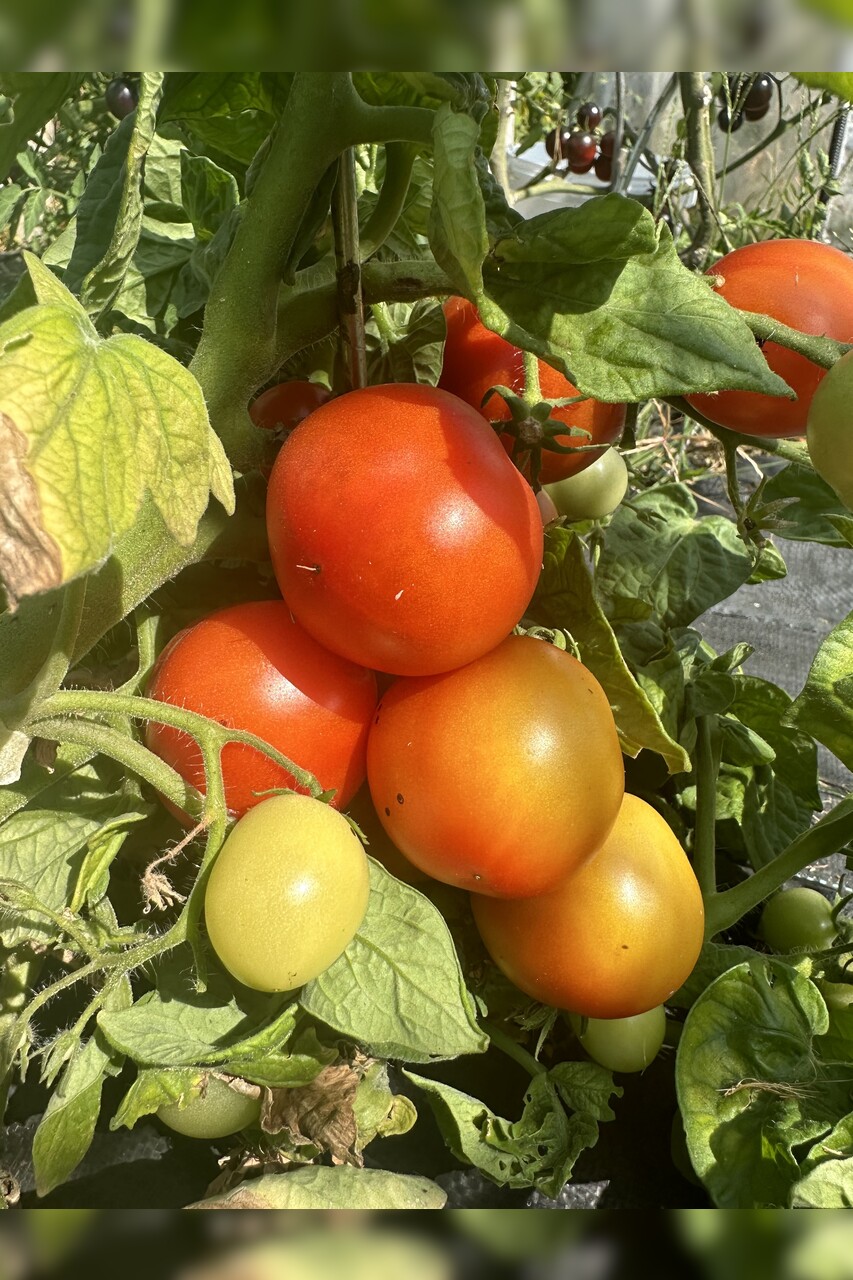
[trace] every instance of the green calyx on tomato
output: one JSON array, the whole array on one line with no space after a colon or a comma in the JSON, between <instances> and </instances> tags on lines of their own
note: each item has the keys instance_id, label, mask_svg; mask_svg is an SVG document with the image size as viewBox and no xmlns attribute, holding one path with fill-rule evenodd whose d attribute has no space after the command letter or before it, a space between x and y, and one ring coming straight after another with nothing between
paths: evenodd
<instances>
[{"instance_id":1,"label":"green calyx on tomato","mask_svg":"<svg viewBox=\"0 0 853 1280\"><path fill-rule=\"evenodd\" d=\"M620 438L625 424L625 405L606 403L582 396L577 387L541 359L537 363L541 403L531 406L525 399L526 384L523 352L483 325L473 304L455 296L444 304L447 332L440 386L461 398L493 423L507 424L500 437L505 449L531 478L545 485L585 470L608 446Z\"/></svg>"},{"instance_id":2,"label":"green calyx on tomato","mask_svg":"<svg viewBox=\"0 0 853 1280\"><path fill-rule=\"evenodd\" d=\"M294 792L265 799L235 825L218 855L206 887L204 913L209 939L221 963L240 982L259 991L275 992L296 989L315 978L337 959L351 942L366 913L369 893L368 865L362 844L344 817L324 803Z\"/></svg>"},{"instance_id":3,"label":"green calyx on tomato","mask_svg":"<svg viewBox=\"0 0 853 1280\"><path fill-rule=\"evenodd\" d=\"M831 487L845 506L853 512L853 352L848 352L829 370L814 394L809 411L807 426L807 445L811 461L816 471Z\"/></svg>"},{"instance_id":4,"label":"green calyx on tomato","mask_svg":"<svg viewBox=\"0 0 853 1280\"><path fill-rule=\"evenodd\" d=\"M816 890L802 886L780 891L768 900L763 909L759 924L759 934L773 951L783 954L799 951L823 950L831 946L837 935L832 906L823 894Z\"/></svg>"},{"instance_id":5,"label":"green calyx on tomato","mask_svg":"<svg viewBox=\"0 0 853 1280\"><path fill-rule=\"evenodd\" d=\"M642 1071L654 1060L663 1045L666 1029L665 1006L659 1005L642 1013L624 1018L605 1019L570 1017L571 1024L584 1048L592 1059L609 1070L628 1073Z\"/></svg>"},{"instance_id":6,"label":"green calyx on tomato","mask_svg":"<svg viewBox=\"0 0 853 1280\"><path fill-rule=\"evenodd\" d=\"M167 1127L185 1136L201 1139L212 1140L228 1136L257 1124L260 1114L260 1099L233 1087L225 1080L210 1075L203 1084L200 1092L185 1103L181 1100L160 1107L156 1115Z\"/></svg>"},{"instance_id":7,"label":"green calyx on tomato","mask_svg":"<svg viewBox=\"0 0 853 1280\"><path fill-rule=\"evenodd\" d=\"M620 505L627 491L629 478L627 466L618 450L611 446L589 466L579 473L545 486L544 491L551 499L558 513L573 521L592 519L601 519L611 514Z\"/></svg>"}]
</instances>

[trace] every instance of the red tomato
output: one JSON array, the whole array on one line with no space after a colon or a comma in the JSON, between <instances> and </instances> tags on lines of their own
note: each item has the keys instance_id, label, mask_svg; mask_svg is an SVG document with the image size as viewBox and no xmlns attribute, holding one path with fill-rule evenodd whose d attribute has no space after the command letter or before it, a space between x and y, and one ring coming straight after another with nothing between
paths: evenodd
<instances>
[{"instance_id":1,"label":"red tomato","mask_svg":"<svg viewBox=\"0 0 853 1280\"><path fill-rule=\"evenodd\" d=\"M505 385L521 396L524 390L523 352L482 325L473 304L462 298L451 298L445 305L447 332L443 369L439 385L467 402L491 421L509 420L511 410L497 393L482 407L483 398L491 386ZM553 418L589 432L589 436L559 436L558 443L575 447L596 444L607 446L620 438L624 427L626 410L624 404L609 404L586 398L577 404L553 411ZM540 477L541 484L550 483L583 470L600 456L599 452L560 454L543 450ZM568 398L579 395L577 388L552 367L539 360L540 387L544 399ZM508 433L501 438L508 453L512 452L513 438Z\"/></svg>"},{"instance_id":2,"label":"red tomato","mask_svg":"<svg viewBox=\"0 0 853 1280\"><path fill-rule=\"evenodd\" d=\"M157 660L147 691L150 697L201 713L226 725L254 733L317 777L324 788L337 790L332 804L345 808L365 778L367 734L377 698L374 674L326 651L295 622L286 603L277 600L242 604L221 610L176 635ZM260 801L259 791L295 786L291 775L251 747L230 742L221 753L227 808L239 816ZM177 770L185 780L203 791L204 775L201 754L194 740L169 726L148 725L147 745Z\"/></svg>"},{"instance_id":3,"label":"red tomato","mask_svg":"<svg viewBox=\"0 0 853 1280\"><path fill-rule=\"evenodd\" d=\"M823 243L801 240L777 240L744 246L723 257L708 274L719 278L714 288L735 308L766 315L808 334L828 336L844 342L853 342L853 262L845 253ZM762 437L788 437L804 435L811 399L826 371L804 357L768 340L762 348L768 364L797 393L797 401L739 390L689 396L689 403L712 421L746 435Z\"/></svg>"},{"instance_id":4,"label":"red tomato","mask_svg":"<svg viewBox=\"0 0 853 1280\"><path fill-rule=\"evenodd\" d=\"M321 406L290 435L276 459L268 488L267 525L272 559L279 585L298 621L325 646L365 666L395 674L420 675L452 669L483 654L504 638L521 617L535 587L542 560L543 530L534 496L481 416L453 396L429 386L400 384L359 389Z\"/></svg>"},{"instance_id":5,"label":"red tomato","mask_svg":"<svg viewBox=\"0 0 853 1280\"><path fill-rule=\"evenodd\" d=\"M661 1004L687 979L695 964L703 942L704 912L702 896L691 866L671 828L660 815L641 799L626 793L615 825L597 853L547 894L514 902L472 895L475 920L486 947L495 963L516 986L536 1000L592 1018L621 1018L635 1016Z\"/></svg>"},{"instance_id":6,"label":"red tomato","mask_svg":"<svg viewBox=\"0 0 853 1280\"><path fill-rule=\"evenodd\" d=\"M501 897L528 897L548 889L600 847L617 816L624 789L623 763L614 721L604 691L590 672L573 657L540 639L512 636L488 654L458 670L438 676L397 681L383 697L375 715L368 742L368 778L375 809L393 842L416 867L446 883Z\"/></svg>"},{"instance_id":7,"label":"red tomato","mask_svg":"<svg viewBox=\"0 0 853 1280\"><path fill-rule=\"evenodd\" d=\"M280 427L287 431L292 429L318 407L328 401L331 393L320 385L306 381L295 380L273 386L259 396L250 407L250 416L257 426L272 429Z\"/></svg>"}]
</instances>

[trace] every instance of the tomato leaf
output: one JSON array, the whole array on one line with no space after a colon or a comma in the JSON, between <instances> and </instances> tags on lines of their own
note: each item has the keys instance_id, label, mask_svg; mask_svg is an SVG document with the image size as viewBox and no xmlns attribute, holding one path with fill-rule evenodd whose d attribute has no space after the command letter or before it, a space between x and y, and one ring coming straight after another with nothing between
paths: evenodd
<instances>
[{"instance_id":1,"label":"tomato leaf","mask_svg":"<svg viewBox=\"0 0 853 1280\"><path fill-rule=\"evenodd\" d=\"M441 305L433 300L424 300L412 306L404 303L384 304L373 308L373 318L368 320L366 327L366 341L369 381L373 384L391 382L437 384L441 371L446 326Z\"/></svg>"},{"instance_id":2,"label":"tomato leaf","mask_svg":"<svg viewBox=\"0 0 853 1280\"><path fill-rule=\"evenodd\" d=\"M68 73L62 72L47 73L41 72L0 72L0 92L14 98L14 118L0 125L0 183L5 180L21 151L27 144L56 113L65 101L76 93L83 78L83 73L75 72Z\"/></svg>"},{"instance_id":3,"label":"tomato leaf","mask_svg":"<svg viewBox=\"0 0 853 1280\"><path fill-rule=\"evenodd\" d=\"M436 112L433 134L434 158L433 196L429 225L429 239L435 257L462 293L479 299L483 291L483 262L489 249L485 220L485 207L476 172L475 157L480 128L470 115L455 112L446 102Z\"/></svg>"},{"instance_id":4,"label":"tomato leaf","mask_svg":"<svg viewBox=\"0 0 853 1280\"><path fill-rule=\"evenodd\" d=\"M601 683L611 704L623 752L635 758L643 748L657 752L664 758L671 773L690 770L689 755L667 732L652 702L631 673L621 653L617 639L596 596L592 575L586 560L581 539L571 530L557 528L547 532L543 567L532 606L534 616L546 625L566 629L577 643L581 658Z\"/></svg>"},{"instance_id":5,"label":"tomato leaf","mask_svg":"<svg viewBox=\"0 0 853 1280\"><path fill-rule=\"evenodd\" d=\"M801 71L792 73L800 82L810 88L826 91L848 102L853 101L853 75L849 72ZM803 0L810 7L829 17L849 25L851 16L849 5L843 0Z\"/></svg>"},{"instance_id":6,"label":"tomato leaf","mask_svg":"<svg viewBox=\"0 0 853 1280\"><path fill-rule=\"evenodd\" d=\"M797 696L785 715L786 724L813 736L831 750L848 768L853 769L853 656L853 612L831 631L820 646L813 660L805 686Z\"/></svg>"},{"instance_id":7,"label":"tomato leaf","mask_svg":"<svg viewBox=\"0 0 853 1280\"><path fill-rule=\"evenodd\" d=\"M646 604L665 627L687 626L718 601L728 597L751 576L752 561L731 520L718 516L697 517L697 504L686 486L679 484L659 485L621 504L602 534L602 550L596 569L596 587L611 619L619 616L620 609L637 599Z\"/></svg>"},{"instance_id":8,"label":"tomato leaf","mask_svg":"<svg viewBox=\"0 0 853 1280\"><path fill-rule=\"evenodd\" d=\"M106 310L118 293L139 240L143 217L142 181L146 157L153 138L163 78L163 72L144 72L141 77L139 102L135 111L125 118L111 136L101 158L90 175L76 213L76 234L74 246L64 277L65 285L80 297L89 313L100 313Z\"/></svg>"},{"instance_id":9,"label":"tomato leaf","mask_svg":"<svg viewBox=\"0 0 853 1280\"><path fill-rule=\"evenodd\" d=\"M444 1140L456 1158L474 1166L496 1183L512 1187L534 1187L550 1197L557 1197L571 1174L575 1161L583 1150L594 1145L598 1136L598 1117L602 1110L600 1095L594 1104L596 1112L578 1111L569 1116L561 1103L557 1085L551 1073L534 1076L525 1095L522 1115L518 1121L510 1122L498 1116L479 1100L440 1081L428 1079L406 1070L405 1075L426 1094ZM564 1072L560 1079L560 1090L575 1100L585 1097L585 1090L574 1091L569 1073Z\"/></svg>"},{"instance_id":10,"label":"tomato leaf","mask_svg":"<svg viewBox=\"0 0 853 1280\"><path fill-rule=\"evenodd\" d=\"M516 229L514 241L500 242L483 267L484 287L492 306L479 304L483 322L523 348L531 350L563 372L585 394L610 402L632 402L652 397L734 388L790 396L789 387L769 369L746 323L709 285L681 264L668 231L661 228L659 244L654 248L654 225L647 211L637 215L635 203L614 195L571 209L563 209L533 219Z\"/></svg>"},{"instance_id":11,"label":"tomato leaf","mask_svg":"<svg viewBox=\"0 0 853 1280\"><path fill-rule=\"evenodd\" d=\"M818 542L837 547L848 547L850 543L838 528L835 520L849 518L849 514L831 487L811 468L790 463L768 479L762 492L765 504L791 498L797 499L785 508L773 529L774 535L793 541Z\"/></svg>"},{"instance_id":12,"label":"tomato leaf","mask_svg":"<svg viewBox=\"0 0 853 1280\"><path fill-rule=\"evenodd\" d=\"M790 1202L791 1208L848 1209L853 1205L853 1155L846 1158L826 1160L819 1164L794 1185ZM849 1136L846 1149L851 1149ZM832 1144L827 1140L827 1147Z\"/></svg>"},{"instance_id":13,"label":"tomato leaf","mask_svg":"<svg viewBox=\"0 0 853 1280\"><path fill-rule=\"evenodd\" d=\"M200 388L192 376L166 353L136 337L120 335L100 342L70 293L65 303L45 303L19 313L0 327L0 437L5 455L4 537L0 543L0 570L12 599L60 585L106 560L116 537L131 528L146 492L150 493L170 533L183 545L191 544L212 490L229 511L234 502L231 474L221 446L210 428Z\"/></svg>"},{"instance_id":14,"label":"tomato leaf","mask_svg":"<svg viewBox=\"0 0 853 1280\"><path fill-rule=\"evenodd\" d=\"M217 152L248 166L269 133L286 94L292 74L267 75L258 72L190 73L171 73L166 80L160 114L160 121L181 121L194 134Z\"/></svg>"},{"instance_id":15,"label":"tomato leaf","mask_svg":"<svg viewBox=\"0 0 853 1280\"><path fill-rule=\"evenodd\" d=\"M269 1174L241 1184L231 1190L188 1207L197 1209L442 1209L446 1201L446 1194L438 1185L423 1177L392 1173L377 1169L361 1169L346 1165L331 1167L313 1165L278 1174ZM417 1254L405 1260L419 1271L423 1258ZM377 1265L376 1240L371 1240L371 1270ZM408 1274L407 1266L402 1272L393 1264L387 1274ZM308 1275L315 1271L314 1265L309 1265Z\"/></svg>"},{"instance_id":16,"label":"tomato leaf","mask_svg":"<svg viewBox=\"0 0 853 1280\"><path fill-rule=\"evenodd\" d=\"M847 1113L853 1061L824 1063L819 1056L819 1039L830 1027L826 1007L814 983L780 960L758 957L723 974L695 1001L684 1026L677 1054L676 1081L692 1164L719 1208L786 1207L801 1174L795 1149L826 1134L832 1126L831 1116Z\"/></svg>"},{"instance_id":17,"label":"tomato leaf","mask_svg":"<svg viewBox=\"0 0 853 1280\"><path fill-rule=\"evenodd\" d=\"M360 1153L374 1138L396 1136L409 1132L417 1121L417 1112L413 1102L405 1095L391 1092L387 1063L377 1061L370 1064L358 1085L353 1107L357 1128L356 1151Z\"/></svg>"},{"instance_id":18,"label":"tomato leaf","mask_svg":"<svg viewBox=\"0 0 853 1280\"><path fill-rule=\"evenodd\" d=\"M465 988L456 952L444 919L431 902L410 886L398 881L374 861L370 860L371 891L366 919L344 954L304 989L299 1000L306 1012L353 1041L363 1045L375 1056L418 1062L484 1052L488 1042L477 1024L470 995Z\"/></svg>"},{"instance_id":19,"label":"tomato leaf","mask_svg":"<svg viewBox=\"0 0 853 1280\"><path fill-rule=\"evenodd\" d=\"M141 1070L123 1098L110 1122L110 1129L115 1130L121 1127L133 1128L137 1121L144 1116L155 1113L162 1106L177 1102L181 1097L196 1096L200 1093L205 1076L204 1072L197 1068L165 1069L149 1068Z\"/></svg>"},{"instance_id":20,"label":"tomato leaf","mask_svg":"<svg viewBox=\"0 0 853 1280\"><path fill-rule=\"evenodd\" d=\"M237 992L223 975L211 975L205 992L197 992L185 972L176 962L160 971L158 989L145 994L129 1009L100 1013L98 1021L101 1032L115 1048L144 1066L175 1067L228 1063L233 1066L244 1061L248 1070L254 1058L262 1059L265 1053L278 1049L290 1038L296 1023L296 1005L281 1006L281 997L263 997L244 988Z\"/></svg>"}]
</instances>

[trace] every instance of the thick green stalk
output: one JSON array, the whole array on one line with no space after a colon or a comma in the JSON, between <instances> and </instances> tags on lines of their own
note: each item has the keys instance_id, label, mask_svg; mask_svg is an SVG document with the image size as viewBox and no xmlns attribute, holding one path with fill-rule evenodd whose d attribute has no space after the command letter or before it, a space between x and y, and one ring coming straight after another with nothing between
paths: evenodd
<instances>
[{"instance_id":1,"label":"thick green stalk","mask_svg":"<svg viewBox=\"0 0 853 1280\"><path fill-rule=\"evenodd\" d=\"M719 933L730 928L747 913L814 861L834 854L853 840L853 797L848 797L817 823L799 836L775 858L742 883L706 899L706 938L710 939Z\"/></svg>"},{"instance_id":2,"label":"thick green stalk","mask_svg":"<svg viewBox=\"0 0 853 1280\"><path fill-rule=\"evenodd\" d=\"M546 1073L547 1068L508 1034L492 1021L483 1021L481 1025L491 1041L492 1045L519 1064L531 1077Z\"/></svg>"},{"instance_id":3,"label":"thick green stalk","mask_svg":"<svg viewBox=\"0 0 853 1280\"><path fill-rule=\"evenodd\" d=\"M686 155L696 183L699 213L699 221L691 248L693 265L702 266L708 256L717 220L714 205L715 179L714 158L710 127L710 89L702 72L679 72L679 82L686 123Z\"/></svg>"},{"instance_id":4,"label":"thick green stalk","mask_svg":"<svg viewBox=\"0 0 853 1280\"><path fill-rule=\"evenodd\" d=\"M367 386L367 364L359 244L358 213L354 153L352 148L347 148L341 155L338 162L338 175L332 199L332 218L337 269L336 285L340 342L352 390Z\"/></svg>"},{"instance_id":5,"label":"thick green stalk","mask_svg":"<svg viewBox=\"0 0 853 1280\"><path fill-rule=\"evenodd\" d=\"M403 211L408 193L417 149L413 144L390 141L385 148L385 172L383 182L373 209L365 224L360 237L360 258L363 263L384 244L396 225Z\"/></svg>"}]
</instances>

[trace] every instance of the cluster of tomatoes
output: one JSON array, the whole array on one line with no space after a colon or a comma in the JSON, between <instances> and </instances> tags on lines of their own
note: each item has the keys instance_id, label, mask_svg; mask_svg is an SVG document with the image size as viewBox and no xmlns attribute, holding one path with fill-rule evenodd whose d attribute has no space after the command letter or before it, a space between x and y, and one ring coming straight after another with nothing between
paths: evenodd
<instances>
[{"instance_id":1,"label":"cluster of tomatoes","mask_svg":"<svg viewBox=\"0 0 853 1280\"><path fill-rule=\"evenodd\" d=\"M538 580L543 552L543 519L505 399L489 390L499 385L524 396L523 353L483 327L472 304L453 298L446 304L447 340L441 385L375 385L334 398L303 383L274 388L253 406L255 421L289 429L268 481L267 524L271 559L282 598L223 608L176 636L159 657L148 693L262 737L334 793L329 805L301 793L291 773L250 746L232 742L221 752L226 804L238 820L213 867L204 900L207 931L218 957L239 981L263 991L292 990L322 973L353 939L368 906L368 867L363 846L342 814L349 811L371 836L372 852L413 883L430 878L470 891L476 925L493 960L524 993L583 1018L584 1043L603 1062L615 1020L641 1019L644 1042L663 1033L659 1007L692 970L703 940L703 900L688 860L667 823L640 798L626 794L616 727L603 689L580 661L546 641L516 632ZM853 263L824 244L784 241L738 249L714 267L714 286L735 306L769 315L800 329L853 339ZM583 398L567 379L539 361L542 398L571 401L552 410L566 452L541 451L541 478L556 503L611 457L624 422L624 407ZM767 361L799 394L796 402L741 391L690 397L707 418L753 435L801 435L823 370L783 346L765 343ZM200 791L206 783L200 750L187 734L152 724L148 744ZM577 502L563 504L572 518L600 515Z\"/></svg>"},{"instance_id":2,"label":"cluster of tomatoes","mask_svg":"<svg viewBox=\"0 0 853 1280\"><path fill-rule=\"evenodd\" d=\"M717 96L722 104L717 117L718 127L725 132L734 132L740 129L744 121L755 122L765 117L769 111L774 91L774 79L767 73L737 73L728 75L718 90Z\"/></svg>"},{"instance_id":3,"label":"cluster of tomatoes","mask_svg":"<svg viewBox=\"0 0 853 1280\"><path fill-rule=\"evenodd\" d=\"M603 110L595 102L585 102L577 109L574 129L563 127L553 129L546 135L545 146L549 156L557 166L564 162L571 173L582 174L594 169L596 177L603 182L611 182L613 157L616 143L616 136L613 130L602 132L601 128L604 118Z\"/></svg>"}]
</instances>

